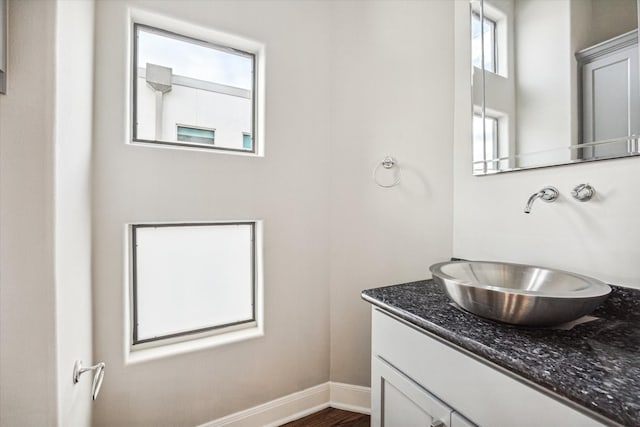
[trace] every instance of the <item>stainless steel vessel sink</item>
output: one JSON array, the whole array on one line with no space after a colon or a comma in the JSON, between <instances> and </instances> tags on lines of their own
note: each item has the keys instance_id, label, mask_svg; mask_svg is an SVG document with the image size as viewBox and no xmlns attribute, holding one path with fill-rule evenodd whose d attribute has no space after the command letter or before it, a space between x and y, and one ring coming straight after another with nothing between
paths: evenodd
<instances>
[{"instance_id":1,"label":"stainless steel vessel sink","mask_svg":"<svg viewBox=\"0 0 640 427\"><path fill-rule=\"evenodd\" d=\"M607 298L612 289L606 284L596 279L573 273L552 269L527 265L496 262L472 261L453 261L435 264L430 267L433 278L445 291L451 300L464 309L479 316L507 323L532 326L546 326L564 323L578 318L591 312Z\"/></svg>"}]
</instances>

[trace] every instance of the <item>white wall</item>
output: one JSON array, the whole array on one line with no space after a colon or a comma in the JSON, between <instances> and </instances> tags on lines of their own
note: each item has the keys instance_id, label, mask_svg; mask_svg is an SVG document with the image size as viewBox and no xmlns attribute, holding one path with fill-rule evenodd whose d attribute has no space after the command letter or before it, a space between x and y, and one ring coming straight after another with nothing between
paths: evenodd
<instances>
[{"instance_id":1,"label":"white wall","mask_svg":"<svg viewBox=\"0 0 640 427\"><path fill-rule=\"evenodd\" d=\"M640 177L639 158L631 158L516 172L475 178L471 174L471 145L468 137L471 124L468 104L470 96L468 73L469 49L465 33L458 31L464 28L468 8L461 2L456 2L456 83L455 90L453 255L461 258L499 260L550 266L586 274L616 284L640 288L640 272L637 261L640 256L640 229L637 219L640 214L640 205L635 198L637 194L636 181ZM523 209L528 197L546 185L555 185L562 194L557 202L550 204L535 202L531 215L524 214ZM596 188L598 194L591 202L581 203L571 198L570 191L576 184L588 182Z\"/></svg>"},{"instance_id":2,"label":"white wall","mask_svg":"<svg viewBox=\"0 0 640 427\"><path fill-rule=\"evenodd\" d=\"M71 375L75 360L81 359L86 367L95 363L92 357L91 243L91 160L93 89L94 2L86 0L66 0L57 2L56 15L56 47L55 162L55 249L56 329L58 396L59 405L58 422L60 426L89 426L91 414L91 393L92 373L85 373L77 385L72 384Z\"/></svg>"},{"instance_id":3,"label":"white wall","mask_svg":"<svg viewBox=\"0 0 640 427\"><path fill-rule=\"evenodd\" d=\"M57 414L55 313L53 209L53 143L55 88L54 66L55 20L56 6L54 2L12 1L9 5L9 45L7 95L0 95L0 387L0 426L56 426Z\"/></svg>"},{"instance_id":4,"label":"white wall","mask_svg":"<svg viewBox=\"0 0 640 427\"><path fill-rule=\"evenodd\" d=\"M637 0L609 0L605 1L591 0L591 19L589 23L584 25L589 26L591 38L587 44L580 47L585 48L638 28L637 11Z\"/></svg>"},{"instance_id":5,"label":"white wall","mask_svg":"<svg viewBox=\"0 0 640 427\"><path fill-rule=\"evenodd\" d=\"M333 2L333 49L332 120L333 124L331 169L331 380L366 386L370 381L370 305L360 300L360 293L363 289L427 278L429 264L448 259L451 255L452 182L451 169L452 154L453 32L452 24L454 1L366 1ZM402 182L398 187L387 189L377 187L371 179L372 168L388 154L397 158L402 171ZM379 179L389 179L381 173Z\"/></svg>"},{"instance_id":6,"label":"white wall","mask_svg":"<svg viewBox=\"0 0 640 427\"><path fill-rule=\"evenodd\" d=\"M58 2L14 1L9 4L9 66L7 95L0 96L0 289L0 426L88 425L90 418L90 379L85 377L80 385L74 387L71 378L74 361L79 358L91 363L90 202L90 167L93 43L93 1L64 1Z\"/></svg>"},{"instance_id":7,"label":"white wall","mask_svg":"<svg viewBox=\"0 0 640 427\"><path fill-rule=\"evenodd\" d=\"M168 425L201 423L328 380L369 385L369 305L360 299L361 289L425 278L430 264L451 256L451 154L453 70L451 19L454 5L448 1L418 2L187 2L120 2L98 2L97 17L95 138L94 256L96 355L109 366L102 397L96 404L95 425ZM265 338L129 366L124 365L123 328L124 226L125 222L262 218L265 222ZM254 158L126 145L128 118L122 106L127 105L127 10L130 5L267 43L266 157ZM389 191L375 187L370 172L386 153L397 157L402 167L402 185ZM225 186L207 184L225 181Z\"/></svg>"},{"instance_id":8,"label":"white wall","mask_svg":"<svg viewBox=\"0 0 640 427\"><path fill-rule=\"evenodd\" d=\"M158 426L195 425L328 381L329 377L329 218L330 62L330 37L328 33L330 2L257 1L253 2L229 1L205 2L110 1L96 3L96 80L93 219L94 223L94 271L95 355L108 364L102 394L94 406L94 425ZM264 244L265 336L261 338L132 365L124 365L124 279L126 274L123 256L125 222L211 220L264 219ZM129 73L127 6L132 6L199 25L266 43L266 152L264 158L205 152L127 145L129 118L127 113Z\"/></svg>"}]
</instances>

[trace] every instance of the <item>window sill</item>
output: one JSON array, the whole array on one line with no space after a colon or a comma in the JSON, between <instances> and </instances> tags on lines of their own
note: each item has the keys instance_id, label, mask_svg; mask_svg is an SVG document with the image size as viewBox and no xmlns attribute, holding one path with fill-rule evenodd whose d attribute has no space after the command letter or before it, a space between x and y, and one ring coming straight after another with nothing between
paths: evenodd
<instances>
[{"instance_id":1,"label":"window sill","mask_svg":"<svg viewBox=\"0 0 640 427\"><path fill-rule=\"evenodd\" d=\"M133 140L128 143L128 145L142 147L150 147L162 149L175 150L190 151L219 154L240 156L245 157L264 157L264 153L258 149L258 151L248 151L237 149L228 149L217 147L211 147L185 144L177 142L176 143L170 142L155 142L144 140Z\"/></svg>"},{"instance_id":2,"label":"window sill","mask_svg":"<svg viewBox=\"0 0 640 427\"><path fill-rule=\"evenodd\" d=\"M264 336L264 331L261 325L254 325L251 327L242 329L180 342L168 344L160 342L153 347L139 348L135 348L130 344L126 345L127 350L125 356L125 365L131 365L196 351L207 349Z\"/></svg>"}]
</instances>

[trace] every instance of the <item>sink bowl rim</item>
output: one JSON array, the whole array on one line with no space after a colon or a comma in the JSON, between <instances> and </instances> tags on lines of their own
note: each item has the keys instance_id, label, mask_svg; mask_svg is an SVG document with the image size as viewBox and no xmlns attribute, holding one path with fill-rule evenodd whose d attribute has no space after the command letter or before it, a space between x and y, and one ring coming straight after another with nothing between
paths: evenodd
<instances>
[{"instance_id":1,"label":"sink bowl rim","mask_svg":"<svg viewBox=\"0 0 640 427\"><path fill-rule=\"evenodd\" d=\"M611 293L612 289L609 285L602 281L591 277L567 271L554 268L525 264L496 261L464 261L447 261L434 264L429 267L432 275L449 282L452 284L511 294L528 295L540 298L565 298L569 299L582 298L592 298L605 296ZM512 288L476 283L457 278L443 272L442 267L451 264L480 264L503 265L524 268L534 268L568 275L586 282L589 285L583 289L572 291L550 292Z\"/></svg>"}]
</instances>

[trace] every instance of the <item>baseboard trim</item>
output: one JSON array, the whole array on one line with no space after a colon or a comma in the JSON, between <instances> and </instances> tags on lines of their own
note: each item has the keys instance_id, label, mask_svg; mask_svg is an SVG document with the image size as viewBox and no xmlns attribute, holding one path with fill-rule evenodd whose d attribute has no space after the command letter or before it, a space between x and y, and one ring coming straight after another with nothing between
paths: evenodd
<instances>
[{"instance_id":1,"label":"baseboard trim","mask_svg":"<svg viewBox=\"0 0 640 427\"><path fill-rule=\"evenodd\" d=\"M257 426L276 427L329 407L370 414L370 388L341 383L327 382L271 401L200 425L199 427L253 427Z\"/></svg>"},{"instance_id":2,"label":"baseboard trim","mask_svg":"<svg viewBox=\"0 0 640 427\"><path fill-rule=\"evenodd\" d=\"M340 409L367 414L370 414L371 391L369 387L358 386L344 383L330 382L330 399L329 406Z\"/></svg>"}]
</instances>

